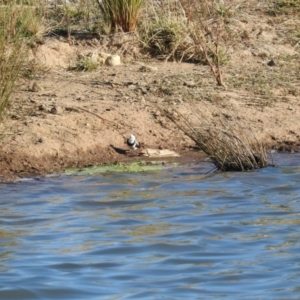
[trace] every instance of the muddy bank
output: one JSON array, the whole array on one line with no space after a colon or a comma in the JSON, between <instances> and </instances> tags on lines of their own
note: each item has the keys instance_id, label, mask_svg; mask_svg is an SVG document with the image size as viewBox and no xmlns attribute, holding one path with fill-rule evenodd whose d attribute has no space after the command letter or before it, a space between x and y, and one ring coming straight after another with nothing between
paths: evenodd
<instances>
[{"instance_id":1,"label":"muddy bank","mask_svg":"<svg viewBox=\"0 0 300 300\"><path fill-rule=\"evenodd\" d=\"M52 61L53 67L31 80L22 79L15 91L9 109L9 121L5 130L8 134L4 138L1 146L0 163L0 174L7 176L23 176L56 172L71 167L80 167L140 158L139 153L130 151L124 141L133 132L145 148L168 149L183 153L195 148L195 143L186 136L158 110L157 106L162 104L186 112L185 104L192 101L197 108L205 109L210 116L212 124L222 115L230 123L238 122L251 131L270 148L274 148L283 151L298 151L300 138L300 104L299 99L300 89L297 84L285 81L283 74L298 76L297 53L288 61L281 55L276 56L276 66L267 66L268 58L256 56L240 49L233 54L230 64L224 66L225 79L228 85L228 90L217 88L208 66L189 63L162 62L155 60L133 61L116 66L103 66L95 72L82 72L68 71L66 67L70 58L76 59L76 46L70 46L64 41L49 39L43 46L37 56L46 58L48 65Z\"/></svg>"}]
</instances>

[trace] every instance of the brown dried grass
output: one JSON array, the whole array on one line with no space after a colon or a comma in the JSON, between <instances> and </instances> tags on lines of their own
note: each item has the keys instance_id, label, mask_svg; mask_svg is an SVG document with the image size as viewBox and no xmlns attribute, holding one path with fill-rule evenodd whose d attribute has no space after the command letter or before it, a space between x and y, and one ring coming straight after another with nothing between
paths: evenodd
<instances>
[{"instance_id":1,"label":"brown dried grass","mask_svg":"<svg viewBox=\"0 0 300 300\"><path fill-rule=\"evenodd\" d=\"M5 108L15 87L15 84L21 72L27 57L29 47L28 46L40 33L40 25L41 19L39 13L36 8L34 1L28 3L24 1L11 0L6 6L6 1L2 0L0 2L0 121L3 121Z\"/></svg>"},{"instance_id":2,"label":"brown dried grass","mask_svg":"<svg viewBox=\"0 0 300 300\"><path fill-rule=\"evenodd\" d=\"M134 31L137 25L139 18L139 11L143 0L101 0L103 1L98 1L99 7L104 16L107 23L110 24L111 28L116 32L120 30L124 32L130 32Z\"/></svg>"},{"instance_id":3,"label":"brown dried grass","mask_svg":"<svg viewBox=\"0 0 300 300\"><path fill-rule=\"evenodd\" d=\"M223 171L247 171L262 168L268 165L266 148L255 136L251 129L243 127L236 118L230 120L226 119L227 116L220 113L217 122L213 121L210 113L204 110L201 110L191 103L186 108L186 114L179 110L160 106L159 110L181 130L195 142L197 146L209 156L218 170Z\"/></svg>"}]
</instances>

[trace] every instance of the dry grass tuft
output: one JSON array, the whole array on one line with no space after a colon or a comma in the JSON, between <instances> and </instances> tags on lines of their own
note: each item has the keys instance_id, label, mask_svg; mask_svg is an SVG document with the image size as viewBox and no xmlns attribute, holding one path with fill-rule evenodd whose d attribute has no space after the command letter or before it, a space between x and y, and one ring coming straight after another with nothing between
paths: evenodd
<instances>
[{"instance_id":1,"label":"dry grass tuft","mask_svg":"<svg viewBox=\"0 0 300 300\"><path fill-rule=\"evenodd\" d=\"M293 15L300 12L300 4L299 0L274 0L276 1L272 1L268 12L271 15L278 15L282 14L289 15Z\"/></svg>"},{"instance_id":2,"label":"dry grass tuft","mask_svg":"<svg viewBox=\"0 0 300 300\"><path fill-rule=\"evenodd\" d=\"M3 0L0 3L0 120L3 121L4 111L7 104L14 89L16 81L21 72L27 57L29 47L28 46L41 32L41 18L40 13L37 9L34 1L20 1L12 0L7 3Z\"/></svg>"},{"instance_id":3,"label":"dry grass tuft","mask_svg":"<svg viewBox=\"0 0 300 300\"><path fill-rule=\"evenodd\" d=\"M127 32L131 32L135 30L137 23L139 19L139 11L143 0L104 0L100 1L98 0L99 7L104 16L106 23L110 25L110 26L115 32L119 31Z\"/></svg>"},{"instance_id":4,"label":"dry grass tuft","mask_svg":"<svg viewBox=\"0 0 300 300\"><path fill-rule=\"evenodd\" d=\"M146 51L153 56L167 60L179 61L186 60L196 60L200 58L196 56L194 41L190 38L188 30L188 22L183 9L179 1L168 0L164 1L146 1L142 12L143 18L139 25L138 31L142 45Z\"/></svg>"},{"instance_id":5,"label":"dry grass tuft","mask_svg":"<svg viewBox=\"0 0 300 300\"><path fill-rule=\"evenodd\" d=\"M96 70L99 68L99 64L93 57L83 56L82 57L78 57L78 60L76 61L74 66L69 66L69 70L81 71L84 72L91 72Z\"/></svg>"},{"instance_id":6,"label":"dry grass tuft","mask_svg":"<svg viewBox=\"0 0 300 300\"><path fill-rule=\"evenodd\" d=\"M253 132L248 128L243 128L235 118L233 122L227 120L228 116L220 113L217 122L213 121L210 114L199 109L195 105L190 105L187 109L186 114L176 109L171 110L165 107L159 107L160 111L174 123L181 130L195 142L197 146L209 156L218 170L223 171L247 171L262 168L268 165L266 149L264 145L258 141Z\"/></svg>"},{"instance_id":7,"label":"dry grass tuft","mask_svg":"<svg viewBox=\"0 0 300 300\"><path fill-rule=\"evenodd\" d=\"M219 2L211 0L198 1L192 0L167 0L163 1L150 1L146 3L143 12L143 19L140 25L139 32L142 42L146 50L151 54L156 56L161 55L167 60L171 59L179 61L188 60L199 62L203 62L209 66L212 73L216 80L218 86L226 87L222 74L221 68L229 61L228 48L235 43L236 35L231 29L231 23L235 12L238 8L238 5L234 5L226 1Z\"/></svg>"}]
</instances>

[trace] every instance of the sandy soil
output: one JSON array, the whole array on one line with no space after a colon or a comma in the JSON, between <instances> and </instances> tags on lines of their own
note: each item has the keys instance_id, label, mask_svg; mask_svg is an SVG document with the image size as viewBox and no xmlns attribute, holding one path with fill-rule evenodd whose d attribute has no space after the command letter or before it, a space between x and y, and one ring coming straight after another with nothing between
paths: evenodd
<instances>
[{"instance_id":1,"label":"sandy soil","mask_svg":"<svg viewBox=\"0 0 300 300\"><path fill-rule=\"evenodd\" d=\"M101 44L96 38L70 45L67 41L49 38L34 53L35 57L47 72L42 72L33 80L22 80L15 91L9 110L10 119L1 148L0 173L5 176L11 175L24 176L55 172L71 167L86 166L130 159L139 157L140 151L130 151L125 143L126 138L133 132L145 148L169 149L181 152L191 151L196 144L181 132L158 111L157 105L162 103L184 110L185 103L192 99L200 108L204 108L216 119L220 113L224 114L230 123L238 121L255 133L258 138L270 147L285 151L298 151L300 130L299 73L299 49L279 38L279 29L252 17L252 23L246 22L239 24L248 34L246 42L235 47L230 54L231 59L228 65L224 66L224 74L228 89L217 88L208 66L189 63L179 63L140 59L133 55L129 59L120 53L123 64L115 67L103 66L95 72L67 71L70 61L74 60L79 52L101 49ZM271 59L275 61L275 66L268 65ZM137 49L131 48L132 54Z\"/></svg>"}]
</instances>

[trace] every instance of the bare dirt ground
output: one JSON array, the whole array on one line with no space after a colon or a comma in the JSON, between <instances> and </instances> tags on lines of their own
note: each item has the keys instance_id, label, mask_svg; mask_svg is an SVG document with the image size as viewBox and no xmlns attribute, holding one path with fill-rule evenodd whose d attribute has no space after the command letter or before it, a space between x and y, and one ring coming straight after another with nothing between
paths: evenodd
<instances>
[{"instance_id":1,"label":"bare dirt ground","mask_svg":"<svg viewBox=\"0 0 300 300\"><path fill-rule=\"evenodd\" d=\"M48 71L32 80L21 80L15 92L9 110L10 118L0 153L0 174L7 176L15 175L20 176L57 172L70 167L79 167L138 158L141 151L130 151L124 141L133 132L145 148L168 149L180 152L188 152L195 148L195 144L160 113L156 106L161 103L184 110L185 103L195 99L195 105L205 109L211 114L212 120L222 114L231 122L239 122L250 129L262 141L269 147L284 151L298 151L300 138L300 96L299 45L286 42L286 36L281 35L283 23L292 22L287 18L272 24L272 18L252 15L251 22L237 21L237 26L244 28L244 42L232 48L229 62L223 69L227 90L217 87L208 66L189 63L178 63L136 58L134 46L129 59L121 54L117 46L113 52L120 54L123 64L113 67L103 66L95 72L68 71L68 67L80 51L103 49L103 45L95 38L85 41L77 41L71 45L65 40L49 38L34 53L36 58ZM292 25L296 27L298 20L294 20Z\"/></svg>"}]
</instances>

